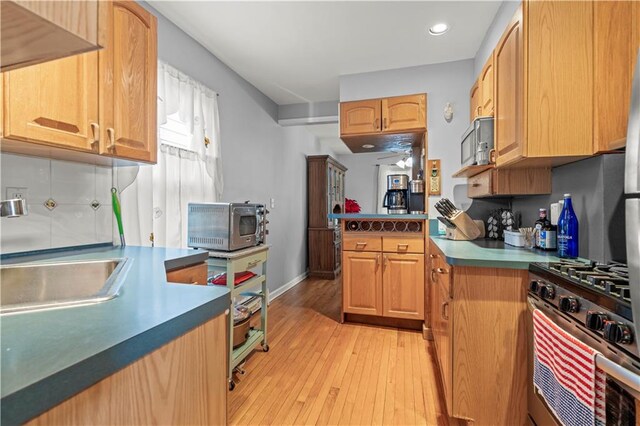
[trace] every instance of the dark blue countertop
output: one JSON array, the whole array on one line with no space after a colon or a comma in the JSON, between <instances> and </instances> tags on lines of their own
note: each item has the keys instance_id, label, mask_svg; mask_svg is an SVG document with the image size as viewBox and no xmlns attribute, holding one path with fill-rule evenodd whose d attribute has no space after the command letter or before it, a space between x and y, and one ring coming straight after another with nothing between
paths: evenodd
<instances>
[{"instance_id":1,"label":"dark blue countertop","mask_svg":"<svg viewBox=\"0 0 640 426\"><path fill-rule=\"evenodd\" d=\"M200 250L136 247L107 247L7 259L2 264L64 260L110 259L126 257L133 260L118 297L102 303L45 311L3 315L0 319L1 343L1 424L22 423L56 405L192 329L223 313L230 305L229 291L224 287L166 283L166 270L201 262L207 260L208 252Z\"/></svg>"}]
</instances>

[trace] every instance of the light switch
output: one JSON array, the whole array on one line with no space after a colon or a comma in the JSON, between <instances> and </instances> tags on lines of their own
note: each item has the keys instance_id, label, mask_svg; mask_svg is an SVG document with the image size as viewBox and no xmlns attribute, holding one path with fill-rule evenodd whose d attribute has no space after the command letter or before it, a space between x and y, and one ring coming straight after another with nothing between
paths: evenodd
<instances>
[{"instance_id":1,"label":"light switch","mask_svg":"<svg viewBox=\"0 0 640 426\"><path fill-rule=\"evenodd\" d=\"M274 198L270 198L270 208L273 209L275 208L275 200Z\"/></svg>"}]
</instances>

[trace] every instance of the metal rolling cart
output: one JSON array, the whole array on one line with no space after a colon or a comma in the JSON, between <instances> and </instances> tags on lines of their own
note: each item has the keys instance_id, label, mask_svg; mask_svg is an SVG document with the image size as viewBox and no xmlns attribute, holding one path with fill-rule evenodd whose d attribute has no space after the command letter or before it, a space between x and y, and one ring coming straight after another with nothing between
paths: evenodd
<instances>
[{"instance_id":1,"label":"metal rolling cart","mask_svg":"<svg viewBox=\"0 0 640 426\"><path fill-rule=\"evenodd\" d=\"M209 251L208 267L209 271L226 272L227 281L226 285L231 294L230 314L228 318L229 341L228 360L228 372L229 390L233 390L235 386L232 375L236 367L243 362L248 355L261 343L264 352L269 352L267 337L267 303L268 299L267 278L267 261L269 246L264 244L257 246L232 252ZM251 329L246 342L237 348L233 349L233 309L237 296L256 296L262 299L261 312L261 329ZM234 285L235 273L251 270L259 268L260 273L244 282L238 285ZM261 291L252 291L259 286Z\"/></svg>"}]
</instances>

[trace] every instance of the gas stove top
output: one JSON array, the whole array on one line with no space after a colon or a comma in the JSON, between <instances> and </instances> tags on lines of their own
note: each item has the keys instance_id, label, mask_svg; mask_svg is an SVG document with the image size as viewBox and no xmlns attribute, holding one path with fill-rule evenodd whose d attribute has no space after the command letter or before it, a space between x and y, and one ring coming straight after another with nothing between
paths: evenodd
<instances>
[{"instance_id":1,"label":"gas stove top","mask_svg":"<svg viewBox=\"0 0 640 426\"><path fill-rule=\"evenodd\" d=\"M640 360L640 349L634 332L631 298L631 289L627 265L615 262L604 264L590 261L574 260L563 260L559 262L532 263L529 268L530 275L529 294L578 324L599 338L603 338L609 344L625 351L637 360Z\"/></svg>"},{"instance_id":2,"label":"gas stove top","mask_svg":"<svg viewBox=\"0 0 640 426\"><path fill-rule=\"evenodd\" d=\"M627 264L613 262L606 264L597 263L592 261L587 261L563 260L559 262L534 264L533 270L539 269L547 271L555 275L559 278L606 295L625 305L631 306L629 277Z\"/></svg>"}]
</instances>

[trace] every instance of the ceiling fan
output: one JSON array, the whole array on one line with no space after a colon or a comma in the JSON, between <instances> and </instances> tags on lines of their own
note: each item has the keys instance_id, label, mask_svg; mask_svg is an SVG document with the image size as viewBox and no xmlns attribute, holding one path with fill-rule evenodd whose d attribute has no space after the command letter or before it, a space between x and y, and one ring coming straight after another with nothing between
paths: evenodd
<instances>
[{"instance_id":1,"label":"ceiling fan","mask_svg":"<svg viewBox=\"0 0 640 426\"><path fill-rule=\"evenodd\" d=\"M399 167L404 169L406 167L412 167L413 160L411 156L411 150L392 150L393 154L388 155L384 156L378 158L378 160L383 160L396 157L402 157L395 164Z\"/></svg>"}]
</instances>

